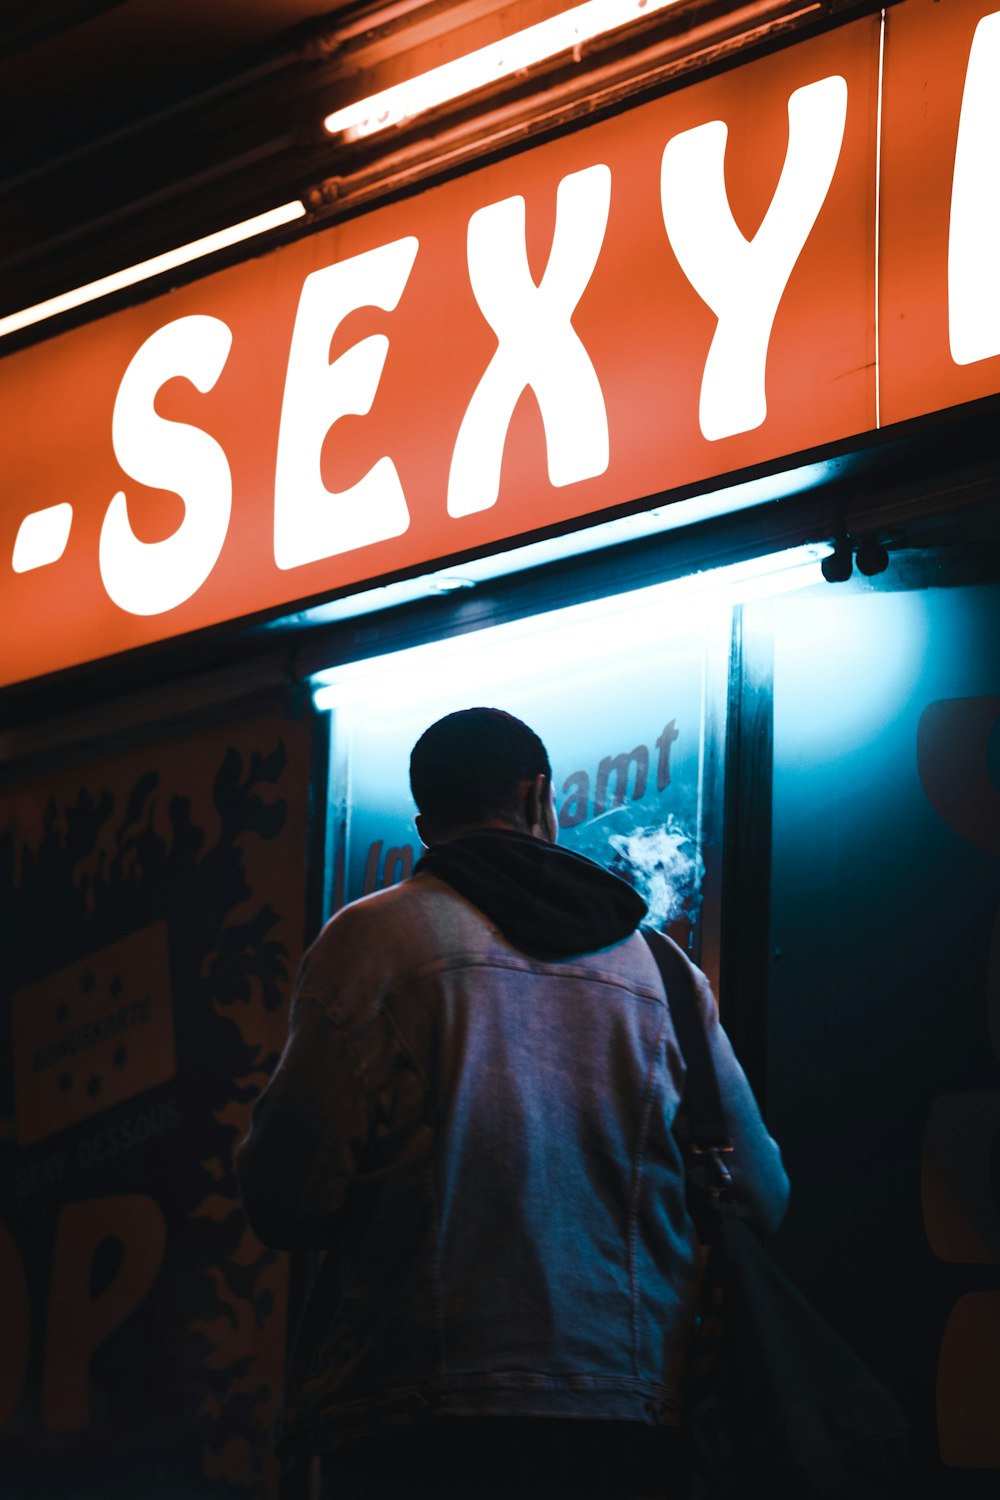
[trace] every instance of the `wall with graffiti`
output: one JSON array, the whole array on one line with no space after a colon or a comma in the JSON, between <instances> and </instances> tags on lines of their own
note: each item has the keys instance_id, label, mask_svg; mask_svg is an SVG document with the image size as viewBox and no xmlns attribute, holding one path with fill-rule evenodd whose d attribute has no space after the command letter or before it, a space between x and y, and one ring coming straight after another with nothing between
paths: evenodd
<instances>
[{"instance_id":1,"label":"wall with graffiti","mask_svg":"<svg viewBox=\"0 0 1000 1500\"><path fill-rule=\"evenodd\" d=\"M284 1037L289 984L303 946L310 749L308 723L263 718L203 731L46 777L0 793L0 932L4 1042L0 1052L0 1159L4 1189L0 1226L0 1448L3 1500L73 1496L75 1500L198 1500L237 1494L267 1500L278 1491L268 1440L285 1354L288 1260L251 1236L239 1207L230 1158Z\"/></svg>"}]
</instances>

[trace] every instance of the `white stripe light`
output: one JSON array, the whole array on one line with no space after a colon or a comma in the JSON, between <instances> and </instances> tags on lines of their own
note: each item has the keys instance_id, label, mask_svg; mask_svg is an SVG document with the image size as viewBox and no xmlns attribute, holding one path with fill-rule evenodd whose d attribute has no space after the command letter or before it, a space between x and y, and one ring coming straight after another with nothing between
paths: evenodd
<instances>
[{"instance_id":1,"label":"white stripe light","mask_svg":"<svg viewBox=\"0 0 1000 1500\"><path fill-rule=\"evenodd\" d=\"M329 134L343 134L347 140L360 139L403 122L437 106L529 68L549 58L577 48L600 35L617 30L676 4L678 0L588 0L551 18L331 113L323 122Z\"/></svg>"},{"instance_id":2,"label":"white stripe light","mask_svg":"<svg viewBox=\"0 0 1000 1500\"><path fill-rule=\"evenodd\" d=\"M477 691L484 684L552 673L554 662L574 660L592 663L620 654L623 640L653 640L707 626L712 615L753 599L774 597L822 583L818 560L826 549L822 544L808 544L593 601L588 601L367 659L342 663L315 674L312 679L315 708L327 711L369 701L399 705L435 697L446 682L449 694Z\"/></svg>"},{"instance_id":3,"label":"white stripe light","mask_svg":"<svg viewBox=\"0 0 1000 1500\"><path fill-rule=\"evenodd\" d=\"M292 222L306 215L306 208L300 200L294 200L250 219L161 254L25 309L0 318L0 338L190 262Z\"/></svg>"},{"instance_id":4,"label":"white stripe light","mask_svg":"<svg viewBox=\"0 0 1000 1500\"><path fill-rule=\"evenodd\" d=\"M309 609L300 618L316 625L351 619L461 588L470 588L502 576L665 533L749 509L821 486L837 474L836 462L809 465L666 503L641 513L574 530L566 534L516 546L412 578L358 591Z\"/></svg>"}]
</instances>

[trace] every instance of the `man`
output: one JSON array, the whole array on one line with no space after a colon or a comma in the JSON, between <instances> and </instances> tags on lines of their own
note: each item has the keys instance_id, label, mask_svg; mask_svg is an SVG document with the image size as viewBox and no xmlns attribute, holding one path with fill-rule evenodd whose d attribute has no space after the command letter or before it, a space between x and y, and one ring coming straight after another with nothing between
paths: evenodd
<instances>
[{"instance_id":1,"label":"man","mask_svg":"<svg viewBox=\"0 0 1000 1500\"><path fill-rule=\"evenodd\" d=\"M637 930L647 908L631 887L592 862L559 848L550 764L542 742L524 723L497 709L475 708L446 716L427 730L411 752L411 782L425 854L411 878L341 909L307 953L295 987L288 1044L236 1158L245 1205L255 1233L272 1246L327 1251L300 1328L279 1425L279 1452L290 1462L320 1454L329 1496L681 1494L680 1413L696 1286L697 1241L684 1201L684 1155L676 1123L685 1073L655 960ZM719 1022L707 981L694 968L732 1137L736 1202L758 1226L774 1228L784 1212L788 1179Z\"/></svg>"}]
</instances>

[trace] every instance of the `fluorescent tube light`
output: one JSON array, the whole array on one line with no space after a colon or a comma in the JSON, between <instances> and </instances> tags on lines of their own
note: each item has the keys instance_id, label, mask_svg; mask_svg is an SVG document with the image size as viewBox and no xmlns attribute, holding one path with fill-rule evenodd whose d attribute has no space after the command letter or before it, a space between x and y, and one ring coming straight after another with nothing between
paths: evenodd
<instances>
[{"instance_id":1,"label":"fluorescent tube light","mask_svg":"<svg viewBox=\"0 0 1000 1500\"><path fill-rule=\"evenodd\" d=\"M177 267L281 226L305 216L307 210L301 201L295 200L257 216L92 282L0 319L0 337L4 336Z\"/></svg>"},{"instance_id":2,"label":"fluorescent tube light","mask_svg":"<svg viewBox=\"0 0 1000 1500\"><path fill-rule=\"evenodd\" d=\"M675 500L637 514L600 523L559 536L504 549L478 559L461 562L405 580L357 591L339 599L313 606L294 617L299 624L328 624L390 609L464 586L472 587L506 575L521 572L568 558L658 535L779 500L820 486L837 475L838 465L832 462L807 465L680 500ZM275 622L276 627L283 628L288 619Z\"/></svg>"},{"instance_id":3,"label":"fluorescent tube light","mask_svg":"<svg viewBox=\"0 0 1000 1500\"><path fill-rule=\"evenodd\" d=\"M628 639L649 641L706 626L710 616L752 599L774 597L821 583L819 560L825 549L822 544L806 544L774 554L702 572L595 601L588 601L372 658L343 663L316 673L312 679L315 708L327 711L370 700L397 705L437 696L445 682L450 694L474 690L483 684L553 672L553 662L583 660L592 663L618 655ZM622 621L628 628L613 628Z\"/></svg>"},{"instance_id":4,"label":"fluorescent tube light","mask_svg":"<svg viewBox=\"0 0 1000 1500\"><path fill-rule=\"evenodd\" d=\"M533 66L546 59L578 47L600 35L620 28L674 5L678 0L590 0L466 55L331 113L323 122L329 134L344 134L348 140L360 139L407 120L427 110Z\"/></svg>"}]
</instances>

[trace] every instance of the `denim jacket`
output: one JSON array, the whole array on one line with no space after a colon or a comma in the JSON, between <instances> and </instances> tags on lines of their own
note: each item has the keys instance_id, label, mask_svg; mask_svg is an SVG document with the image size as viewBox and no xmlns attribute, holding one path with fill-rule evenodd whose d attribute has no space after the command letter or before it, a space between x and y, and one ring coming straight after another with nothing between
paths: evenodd
<instances>
[{"instance_id":1,"label":"denim jacket","mask_svg":"<svg viewBox=\"0 0 1000 1500\"><path fill-rule=\"evenodd\" d=\"M270 1246L326 1251L302 1321L278 1425L279 1454L314 1453L392 1425L438 1415L586 1417L672 1426L677 1420L696 1293L698 1245L685 1205L682 1133L675 1129L685 1074L656 964L638 932L600 950L544 961L515 948L484 912L435 874L422 870L398 885L347 906L330 921L303 961L294 993L288 1042L236 1158L243 1199L253 1230ZM784 1212L788 1180L723 1030L707 980L694 969L736 1149L733 1158L737 1203L761 1227L774 1227Z\"/></svg>"}]
</instances>

